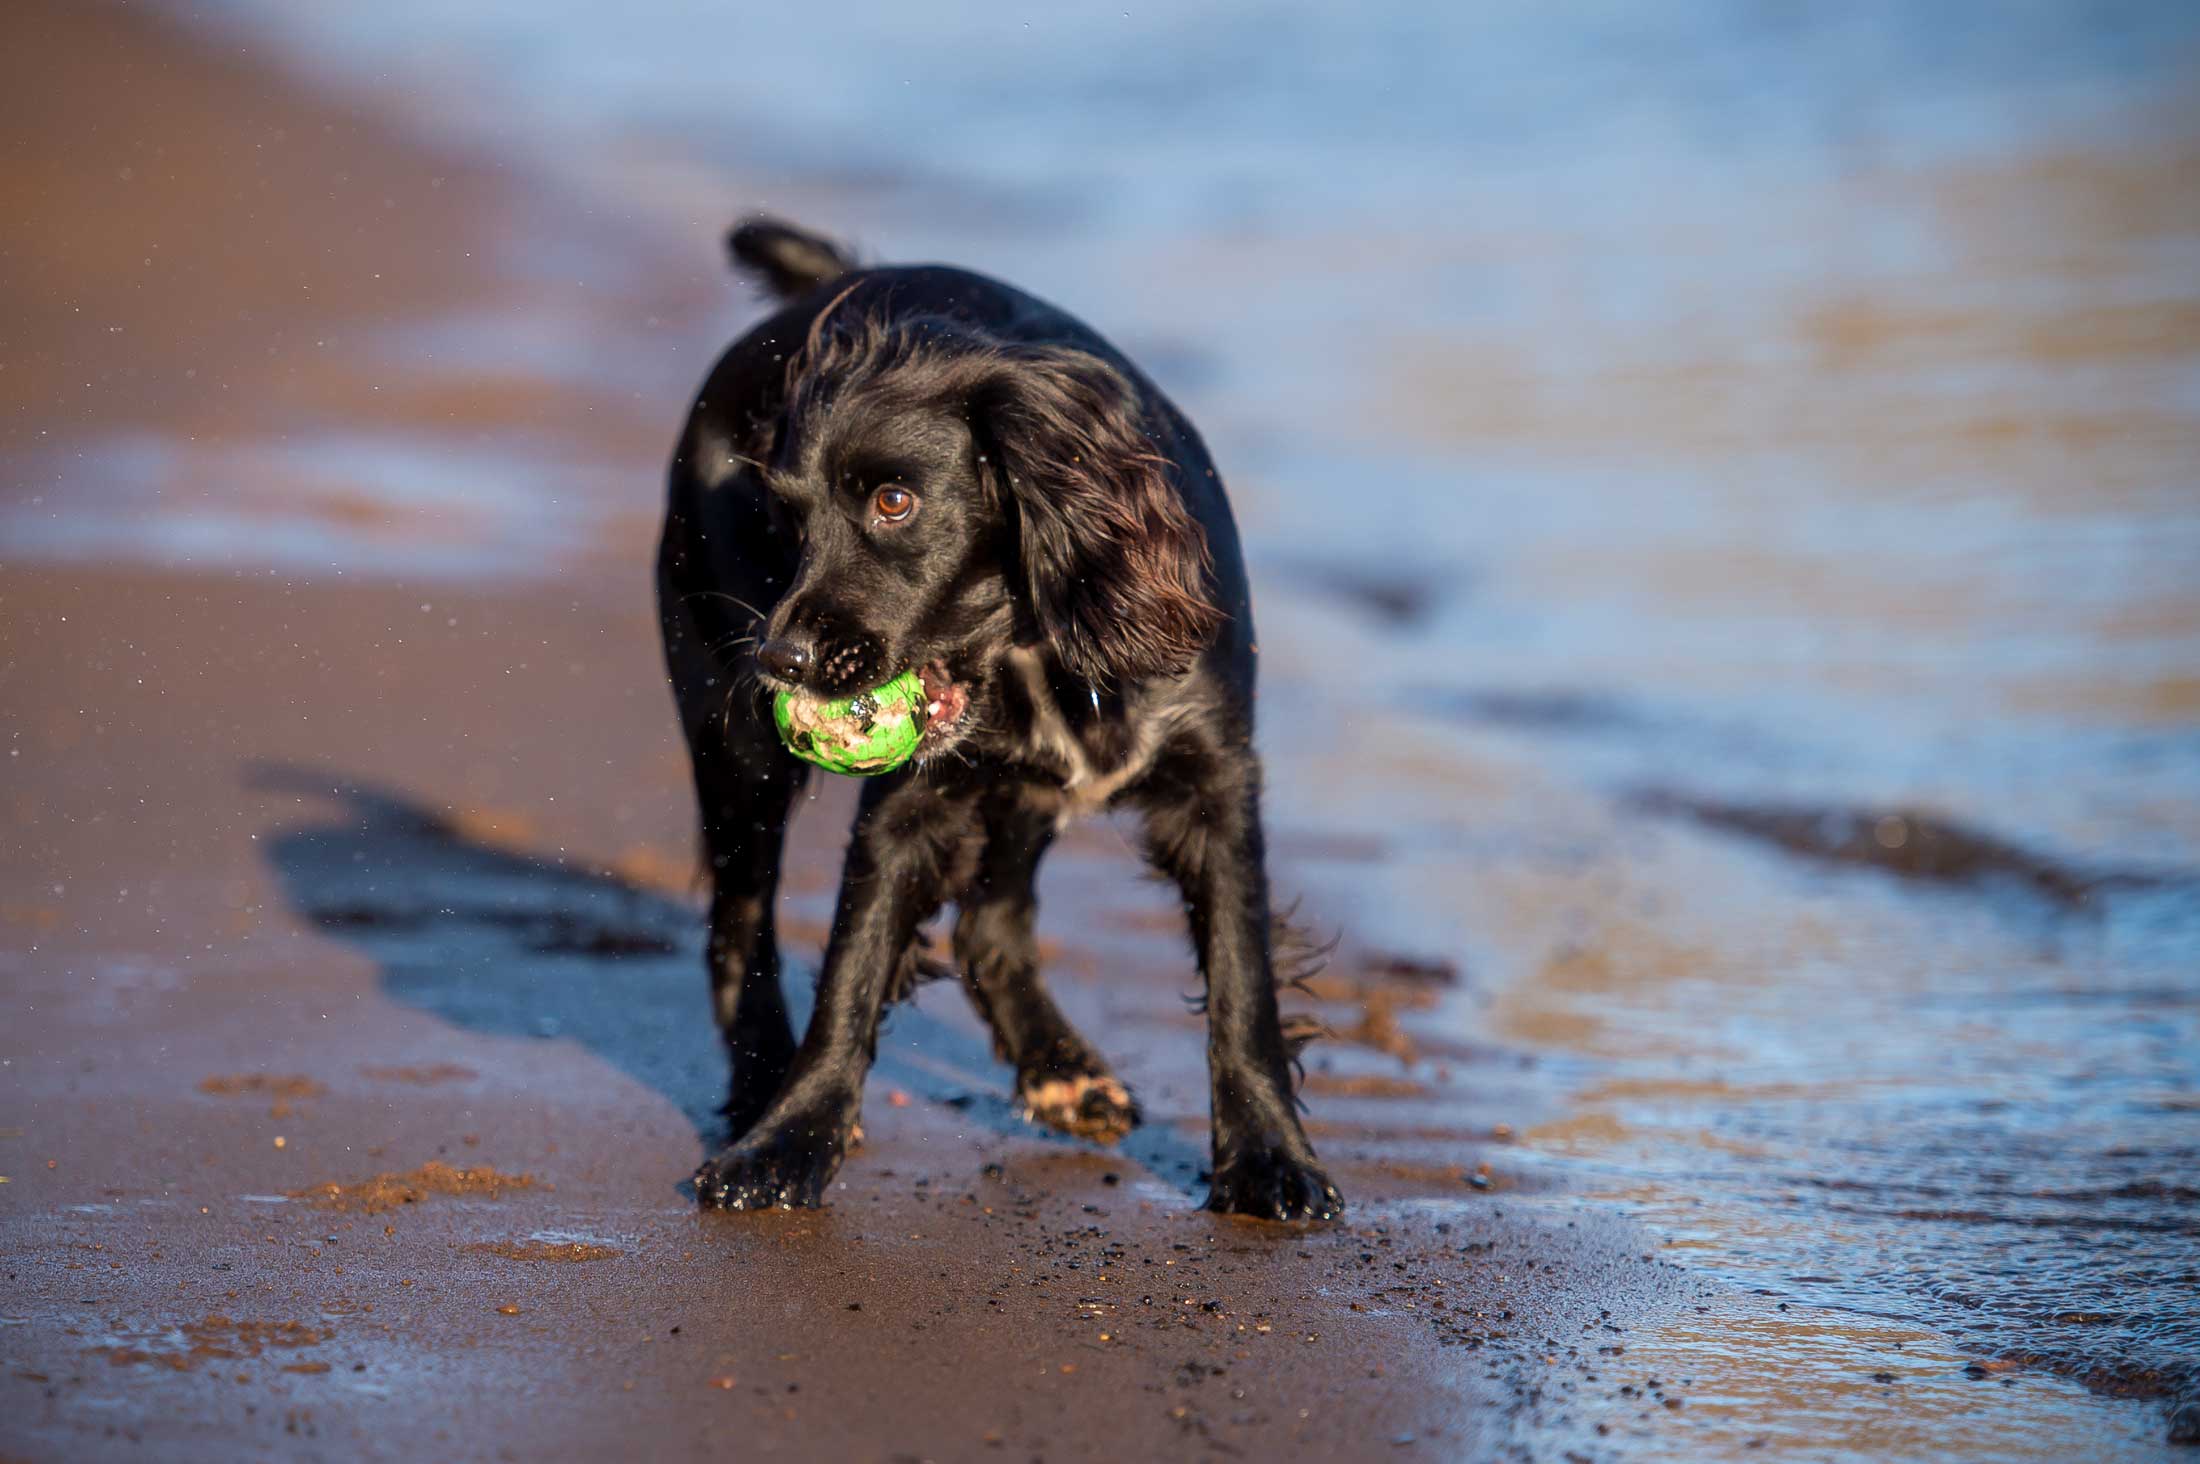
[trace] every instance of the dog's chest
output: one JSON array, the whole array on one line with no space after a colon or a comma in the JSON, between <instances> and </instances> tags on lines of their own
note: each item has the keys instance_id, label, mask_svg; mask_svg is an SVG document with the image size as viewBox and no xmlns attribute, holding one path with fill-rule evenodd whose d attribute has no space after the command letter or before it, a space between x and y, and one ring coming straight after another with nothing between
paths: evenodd
<instances>
[{"instance_id":1,"label":"dog's chest","mask_svg":"<svg viewBox=\"0 0 2200 1464\"><path fill-rule=\"evenodd\" d=\"M1147 770L1156 751L1158 729L1151 719L1112 717L1094 688L1068 689L1051 680L1038 653L1019 647L1003 658L1002 679L1014 760L1058 779L1064 800L1064 819L1100 811Z\"/></svg>"}]
</instances>

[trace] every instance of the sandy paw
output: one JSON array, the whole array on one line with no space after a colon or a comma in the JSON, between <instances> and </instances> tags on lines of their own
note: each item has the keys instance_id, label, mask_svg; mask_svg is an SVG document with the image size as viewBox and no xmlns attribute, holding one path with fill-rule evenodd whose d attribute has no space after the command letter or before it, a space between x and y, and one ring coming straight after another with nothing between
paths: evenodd
<instances>
[{"instance_id":1,"label":"sandy paw","mask_svg":"<svg viewBox=\"0 0 2200 1464\"><path fill-rule=\"evenodd\" d=\"M1027 1078L1018 1085L1018 1111L1026 1119L1087 1140L1109 1145L1123 1139L1142 1118L1137 1103L1125 1085L1114 1076L1102 1073Z\"/></svg>"}]
</instances>

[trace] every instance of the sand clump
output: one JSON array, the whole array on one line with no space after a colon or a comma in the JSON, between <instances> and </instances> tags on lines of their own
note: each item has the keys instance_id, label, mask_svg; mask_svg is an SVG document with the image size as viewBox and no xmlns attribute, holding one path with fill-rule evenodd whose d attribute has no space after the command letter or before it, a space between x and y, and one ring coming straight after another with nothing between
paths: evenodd
<instances>
[{"instance_id":1,"label":"sand clump","mask_svg":"<svg viewBox=\"0 0 2200 1464\"><path fill-rule=\"evenodd\" d=\"M211 1096L264 1096L279 1100L309 1099L323 1096L326 1090L318 1081L303 1075L285 1075L255 1073L211 1076L199 1082L198 1091Z\"/></svg>"},{"instance_id":2,"label":"sand clump","mask_svg":"<svg viewBox=\"0 0 2200 1464\"><path fill-rule=\"evenodd\" d=\"M533 1189L537 1182L531 1175L506 1174L487 1166L458 1167L432 1160L409 1173L384 1173L350 1184L330 1182L287 1193L290 1198L306 1200L325 1210L371 1215L389 1212L435 1195L470 1195L499 1200L505 1191Z\"/></svg>"},{"instance_id":3,"label":"sand clump","mask_svg":"<svg viewBox=\"0 0 2200 1464\"><path fill-rule=\"evenodd\" d=\"M94 1350L118 1367L149 1363L189 1373L205 1361L240 1361L259 1357L269 1349L295 1350L316 1347L334 1335L331 1331L297 1322L238 1319L215 1313L201 1320L186 1322L172 1332L163 1332L134 1339L149 1345L124 1344ZM287 1366L285 1371L324 1372L330 1369L326 1363L304 1363Z\"/></svg>"},{"instance_id":4,"label":"sand clump","mask_svg":"<svg viewBox=\"0 0 2200 1464\"><path fill-rule=\"evenodd\" d=\"M539 1240L476 1243L465 1248L470 1252L493 1255L512 1260L535 1262L579 1263L618 1257L623 1253L613 1246L583 1242L558 1242Z\"/></svg>"},{"instance_id":5,"label":"sand clump","mask_svg":"<svg viewBox=\"0 0 2200 1464\"><path fill-rule=\"evenodd\" d=\"M440 1063L426 1066L365 1066L360 1069L361 1075L371 1080L406 1084L417 1086L430 1086L447 1082L471 1081L479 1075L475 1070L456 1064Z\"/></svg>"}]
</instances>

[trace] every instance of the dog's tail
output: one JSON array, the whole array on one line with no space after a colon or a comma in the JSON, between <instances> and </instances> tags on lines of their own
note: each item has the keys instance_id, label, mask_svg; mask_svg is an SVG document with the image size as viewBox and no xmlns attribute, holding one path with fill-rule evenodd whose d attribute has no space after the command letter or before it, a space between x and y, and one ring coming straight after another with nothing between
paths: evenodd
<instances>
[{"instance_id":1,"label":"dog's tail","mask_svg":"<svg viewBox=\"0 0 2200 1464\"><path fill-rule=\"evenodd\" d=\"M839 244L770 217L756 216L742 221L727 234L727 247L734 265L782 301L795 298L842 277L859 266L852 254Z\"/></svg>"}]
</instances>

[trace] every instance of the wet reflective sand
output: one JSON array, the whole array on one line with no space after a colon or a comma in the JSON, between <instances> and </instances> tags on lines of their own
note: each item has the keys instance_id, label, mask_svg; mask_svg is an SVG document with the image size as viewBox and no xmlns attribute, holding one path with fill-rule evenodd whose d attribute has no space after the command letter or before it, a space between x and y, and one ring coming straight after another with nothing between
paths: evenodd
<instances>
[{"instance_id":1,"label":"wet reflective sand","mask_svg":"<svg viewBox=\"0 0 2200 1464\"><path fill-rule=\"evenodd\" d=\"M137 1435L171 1453L226 1457L238 1438L408 1451L382 1409L484 1397L503 1438L789 1447L1099 1450L1303 1450L1441 1456L2153 1458L2200 1373L2200 218L2195 31L2172 7L1851 12L1779 25L1715 4L1645 23L1497 8L1470 20L1074 10L1011 29L975 12L875 13L834 89L797 84L830 38L761 17L717 28L647 5L610 36L591 15L403 5L244 8L182 27L74 6L13 11L0 92L32 147L0 187L32 224L1 274L6 791L0 1223L29 1280L0 1306L8 1451L72 1458ZM1338 1034L1308 1051L1312 1132L1357 1206L1347 1229L1281 1238L1192 1216L1206 1119L1178 920L1106 825L1066 840L1043 889L1062 999L1118 1060L1152 1120L1119 1154L1029 1137L956 994L931 988L893 1025L837 1210L780 1228L697 1220L672 1186L707 1141L719 1059L701 1030L684 779L653 657L645 572L664 447L710 354L755 313L720 273L715 231L757 205L856 233L881 254L968 260L1055 296L1122 341L1187 405L1227 468L1255 562L1276 881L1338 957L1294 999ZM338 1220L288 1195L435 1162L541 1180ZM787 882L790 929L822 934L844 788L812 815ZM730 95L723 56L765 58Z\"/></svg>"}]
</instances>

